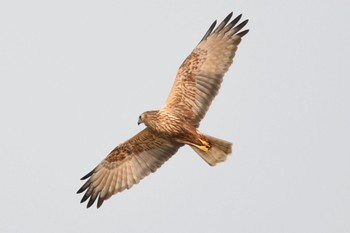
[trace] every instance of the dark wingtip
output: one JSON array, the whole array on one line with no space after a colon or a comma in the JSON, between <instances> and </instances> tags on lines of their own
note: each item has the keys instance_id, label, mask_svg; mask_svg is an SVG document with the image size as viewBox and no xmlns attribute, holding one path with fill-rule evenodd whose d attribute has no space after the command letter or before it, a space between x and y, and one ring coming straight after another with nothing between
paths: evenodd
<instances>
[{"instance_id":1,"label":"dark wingtip","mask_svg":"<svg viewBox=\"0 0 350 233\"><path fill-rule=\"evenodd\" d=\"M103 203L104 202L104 198L99 197L98 200L97 204L97 208L101 208L100 207Z\"/></svg>"},{"instance_id":2,"label":"dark wingtip","mask_svg":"<svg viewBox=\"0 0 350 233\"><path fill-rule=\"evenodd\" d=\"M230 20L233 14L233 12L232 12L225 17L225 18L218 26L214 31L213 33L216 33L221 31L227 24Z\"/></svg>"},{"instance_id":3,"label":"dark wingtip","mask_svg":"<svg viewBox=\"0 0 350 233\"><path fill-rule=\"evenodd\" d=\"M91 207L94 203L98 195L92 195L89 200L87 204L87 208Z\"/></svg>"},{"instance_id":4,"label":"dark wingtip","mask_svg":"<svg viewBox=\"0 0 350 233\"><path fill-rule=\"evenodd\" d=\"M244 27L249 21L249 19L244 20L241 24L244 25L241 27Z\"/></svg>"},{"instance_id":5,"label":"dark wingtip","mask_svg":"<svg viewBox=\"0 0 350 233\"><path fill-rule=\"evenodd\" d=\"M217 23L217 20L215 20L210 27L210 29L208 31L210 30L211 31L214 29Z\"/></svg>"},{"instance_id":6,"label":"dark wingtip","mask_svg":"<svg viewBox=\"0 0 350 233\"><path fill-rule=\"evenodd\" d=\"M231 21L235 23L233 23L234 25L241 19L242 15L242 14L239 15L234 19Z\"/></svg>"},{"instance_id":7,"label":"dark wingtip","mask_svg":"<svg viewBox=\"0 0 350 233\"><path fill-rule=\"evenodd\" d=\"M228 22L231 18L233 14L233 12L230 12L223 21L224 21Z\"/></svg>"},{"instance_id":8,"label":"dark wingtip","mask_svg":"<svg viewBox=\"0 0 350 233\"><path fill-rule=\"evenodd\" d=\"M95 169L94 169L91 171L80 179L80 180L84 180L88 178L94 173Z\"/></svg>"},{"instance_id":9,"label":"dark wingtip","mask_svg":"<svg viewBox=\"0 0 350 233\"><path fill-rule=\"evenodd\" d=\"M84 187L83 189L83 185L76 193L78 194L82 193L85 189Z\"/></svg>"},{"instance_id":10,"label":"dark wingtip","mask_svg":"<svg viewBox=\"0 0 350 233\"><path fill-rule=\"evenodd\" d=\"M209 37L210 33L211 34L217 23L217 20L215 20L211 25L209 29L207 31L203 37L200 42L201 42Z\"/></svg>"},{"instance_id":11,"label":"dark wingtip","mask_svg":"<svg viewBox=\"0 0 350 233\"><path fill-rule=\"evenodd\" d=\"M217 33L223 30L224 30L224 34L225 33L230 30L231 30L231 28L235 26L242 17L242 14L240 14L236 17L228 24L227 24L231 19L233 15L233 12L230 12L220 24L215 28L217 21L215 20L203 37L200 42L204 41L205 40L213 33ZM239 31L240 30L248 23L248 19L239 24L234 28L235 32ZM246 34L247 34L249 30L246 30L237 34L238 35L242 37Z\"/></svg>"},{"instance_id":12,"label":"dark wingtip","mask_svg":"<svg viewBox=\"0 0 350 233\"><path fill-rule=\"evenodd\" d=\"M86 208L90 208L93 204L94 203L90 201L92 199L90 199L87 205Z\"/></svg>"},{"instance_id":13,"label":"dark wingtip","mask_svg":"<svg viewBox=\"0 0 350 233\"><path fill-rule=\"evenodd\" d=\"M249 31L249 29L248 29L246 30L245 30L239 33L236 34L241 37L242 37L246 35Z\"/></svg>"},{"instance_id":14,"label":"dark wingtip","mask_svg":"<svg viewBox=\"0 0 350 233\"><path fill-rule=\"evenodd\" d=\"M82 187L77 191L77 194L84 192L90 185L91 183L89 179L88 181L86 181Z\"/></svg>"},{"instance_id":15,"label":"dark wingtip","mask_svg":"<svg viewBox=\"0 0 350 233\"><path fill-rule=\"evenodd\" d=\"M248 18L247 20L245 20L235 27L234 28L235 31L237 32L241 30L248 22ZM246 29L245 31L240 32L235 35L237 35L241 36L241 37L245 35L247 33Z\"/></svg>"},{"instance_id":16,"label":"dark wingtip","mask_svg":"<svg viewBox=\"0 0 350 233\"><path fill-rule=\"evenodd\" d=\"M86 192L85 194L81 200L80 203L82 203L86 201L89 197L89 194L88 196Z\"/></svg>"}]
</instances>

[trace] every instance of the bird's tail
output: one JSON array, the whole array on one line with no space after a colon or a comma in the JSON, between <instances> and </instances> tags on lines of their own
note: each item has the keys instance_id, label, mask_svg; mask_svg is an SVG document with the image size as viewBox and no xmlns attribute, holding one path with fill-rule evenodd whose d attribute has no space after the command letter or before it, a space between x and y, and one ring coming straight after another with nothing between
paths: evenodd
<instances>
[{"instance_id":1,"label":"bird's tail","mask_svg":"<svg viewBox=\"0 0 350 233\"><path fill-rule=\"evenodd\" d=\"M227 141L210 136L206 135L202 135L206 138L207 138L211 147L208 151L204 151L194 146L190 147L198 154L211 166L213 166L220 162L222 162L226 160L228 155L232 153L232 143L231 143Z\"/></svg>"}]
</instances>

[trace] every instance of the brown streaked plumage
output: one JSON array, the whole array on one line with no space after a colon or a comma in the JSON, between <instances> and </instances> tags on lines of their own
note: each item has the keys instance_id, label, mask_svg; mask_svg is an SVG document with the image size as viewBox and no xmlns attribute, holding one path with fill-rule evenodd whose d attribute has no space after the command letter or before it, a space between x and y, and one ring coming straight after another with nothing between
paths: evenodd
<instances>
[{"instance_id":1,"label":"brown streaked plumage","mask_svg":"<svg viewBox=\"0 0 350 233\"><path fill-rule=\"evenodd\" d=\"M146 128L130 139L116 147L95 169L81 179L87 180L77 193L85 192L81 202L88 200L87 208L97 200L97 207L114 194L130 188L150 173L154 172L182 146L187 144L205 160L211 166L226 160L232 149L232 143L202 133L198 131L199 124L205 115L213 99L217 95L224 76L231 64L241 38L247 34L249 30L240 31L248 23L248 19L237 25L241 15L230 21L232 12L215 28L216 20L211 26L197 46L181 65L166 103L159 111L148 111L141 114L137 124L144 123Z\"/></svg>"}]
</instances>

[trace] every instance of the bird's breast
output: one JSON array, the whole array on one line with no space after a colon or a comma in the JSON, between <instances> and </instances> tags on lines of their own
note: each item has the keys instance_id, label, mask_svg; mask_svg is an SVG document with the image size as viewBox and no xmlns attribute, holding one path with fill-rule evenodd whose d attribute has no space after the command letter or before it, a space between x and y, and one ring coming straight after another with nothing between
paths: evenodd
<instances>
[{"instance_id":1,"label":"bird's breast","mask_svg":"<svg viewBox=\"0 0 350 233\"><path fill-rule=\"evenodd\" d=\"M147 125L151 130L156 132L159 135L165 137L176 137L176 135L183 133L183 127L182 127L184 123L182 119L176 116L169 114L160 114L159 116Z\"/></svg>"}]
</instances>

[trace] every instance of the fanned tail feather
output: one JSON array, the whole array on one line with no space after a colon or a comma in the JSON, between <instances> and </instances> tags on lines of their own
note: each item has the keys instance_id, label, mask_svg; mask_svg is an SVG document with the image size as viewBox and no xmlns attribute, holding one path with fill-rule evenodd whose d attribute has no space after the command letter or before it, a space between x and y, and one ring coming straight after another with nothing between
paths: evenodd
<instances>
[{"instance_id":1,"label":"fanned tail feather","mask_svg":"<svg viewBox=\"0 0 350 233\"><path fill-rule=\"evenodd\" d=\"M199 149L194 146L191 146L191 148L205 160L210 166L214 166L218 163L220 162L224 162L227 158L228 155L232 153L232 143L231 143L227 141L210 136L206 135L204 135L209 141L211 147L208 151L204 151Z\"/></svg>"}]
</instances>

